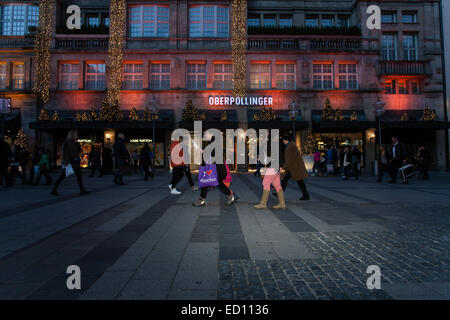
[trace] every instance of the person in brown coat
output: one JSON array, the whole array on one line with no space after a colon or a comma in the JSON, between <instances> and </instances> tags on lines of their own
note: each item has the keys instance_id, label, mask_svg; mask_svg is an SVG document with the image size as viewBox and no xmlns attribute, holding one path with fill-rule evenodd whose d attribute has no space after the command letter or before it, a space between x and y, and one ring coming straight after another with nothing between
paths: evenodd
<instances>
[{"instance_id":1,"label":"person in brown coat","mask_svg":"<svg viewBox=\"0 0 450 320\"><path fill-rule=\"evenodd\" d=\"M281 184L284 191L287 187L289 179L296 181L302 191L303 195L299 200L310 200L304 180L308 177L308 173L304 162L303 157L298 148L292 141L291 135L286 135L282 137L283 143L285 145L284 158L283 168L286 172Z\"/></svg>"}]
</instances>

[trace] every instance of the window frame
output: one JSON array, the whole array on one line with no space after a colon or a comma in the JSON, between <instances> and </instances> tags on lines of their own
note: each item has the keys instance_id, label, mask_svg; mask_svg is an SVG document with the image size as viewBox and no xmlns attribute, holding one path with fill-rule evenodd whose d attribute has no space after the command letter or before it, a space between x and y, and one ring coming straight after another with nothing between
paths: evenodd
<instances>
[{"instance_id":1,"label":"window frame","mask_svg":"<svg viewBox=\"0 0 450 320\"><path fill-rule=\"evenodd\" d=\"M402 39L403 49L403 59L407 61L417 61L418 59L418 35L417 33L405 32L403 35ZM412 37L414 46L407 46L407 38Z\"/></svg>"},{"instance_id":2,"label":"window frame","mask_svg":"<svg viewBox=\"0 0 450 320\"><path fill-rule=\"evenodd\" d=\"M213 68L214 76L213 84L213 88L219 90L232 90L233 86L232 82L233 80L233 66L231 61L229 62L214 62ZM227 79L226 81L225 77L228 77L231 76L230 83L229 87L226 85ZM221 70L220 72L216 72L216 66L222 66ZM230 72L226 72L226 67L224 66L231 66L231 70ZM221 83L221 87L217 85L218 82ZM220 76L220 80L215 79Z\"/></svg>"},{"instance_id":3,"label":"window frame","mask_svg":"<svg viewBox=\"0 0 450 320\"><path fill-rule=\"evenodd\" d=\"M144 70L143 71L144 66L142 62L134 61L126 61L123 63L122 84L122 89L125 90L143 90ZM127 68L128 65L133 66L132 68L132 72L127 72L126 68ZM140 72L136 72L136 66L140 66ZM131 77L131 79L124 79L127 77ZM129 86L125 83L129 83L132 85L130 86ZM140 81L140 86L135 84L137 83L138 85Z\"/></svg>"},{"instance_id":4,"label":"window frame","mask_svg":"<svg viewBox=\"0 0 450 320\"><path fill-rule=\"evenodd\" d=\"M8 62L6 61L1 61L0 64L0 90L6 90L8 86ZM5 70L4 71L4 72L1 71Z\"/></svg>"},{"instance_id":5,"label":"window frame","mask_svg":"<svg viewBox=\"0 0 450 320\"><path fill-rule=\"evenodd\" d=\"M381 39L381 54L383 61L394 61L398 60L398 38L397 33L383 33ZM391 36L393 40L392 42L393 46L391 47L385 47L385 43L384 39L388 36ZM391 56L393 52L393 57L391 57Z\"/></svg>"},{"instance_id":6,"label":"window frame","mask_svg":"<svg viewBox=\"0 0 450 320\"><path fill-rule=\"evenodd\" d=\"M296 63L294 62L277 62L276 65L276 82L275 87L276 89L285 90L295 90L297 85L296 67ZM288 83L292 80L287 80L288 75L289 76L293 76L293 85L292 87L288 86ZM287 72L286 67L288 65L292 65L293 67L293 72ZM279 66L283 66L283 72L279 72ZM279 86L279 83L283 83L283 86ZM281 77L284 79L279 79Z\"/></svg>"},{"instance_id":7,"label":"window frame","mask_svg":"<svg viewBox=\"0 0 450 320\"><path fill-rule=\"evenodd\" d=\"M188 15L189 20L188 29L189 38L221 38L225 39L230 37L230 7L227 5L221 5L215 4L211 5L209 4L205 5L202 4L198 5L190 5ZM205 8L214 8L214 20L205 20ZM214 29L214 35L205 35L205 23L213 23ZM227 15L226 21L219 21L219 8L226 9ZM193 20L191 14L193 9L197 9L195 8L200 8L200 13L199 20ZM226 26L227 35L220 35L219 30L219 25L223 25ZM199 23L199 34L193 32L193 26Z\"/></svg>"},{"instance_id":8,"label":"window frame","mask_svg":"<svg viewBox=\"0 0 450 320\"><path fill-rule=\"evenodd\" d=\"M170 75L171 75L170 71L171 67L170 62L160 61L154 61L150 63L149 68L150 68L149 77L150 77L149 84L151 90L166 90L170 89ZM168 71L163 70L163 65L168 67ZM154 66L158 66L158 70L155 72L154 70ZM163 86L164 82L168 82L168 86ZM156 80L153 79L154 76L159 78ZM163 77L167 77L169 79L163 79ZM153 85L158 82L158 86Z\"/></svg>"},{"instance_id":9,"label":"window frame","mask_svg":"<svg viewBox=\"0 0 450 320\"><path fill-rule=\"evenodd\" d=\"M168 5L152 4L144 4L140 5L130 5L128 12L129 16L128 23L128 34L130 38L169 38L170 34L170 8ZM145 14L145 8L150 8L154 8L155 12L154 16L154 20L144 20ZM159 11L161 8L167 9L167 20L160 20ZM140 7L140 15L139 20L133 20L132 10ZM145 27L150 27L153 23L153 35L148 35L144 33ZM132 25L138 25L140 31L138 35L133 35ZM163 34L158 33L162 27L162 25L166 25L167 31ZM147 23L150 26L146 26Z\"/></svg>"},{"instance_id":10,"label":"window frame","mask_svg":"<svg viewBox=\"0 0 450 320\"><path fill-rule=\"evenodd\" d=\"M359 88L359 76L358 78L359 72L358 63L356 62L339 62L338 65L338 73L339 85L339 89L344 90L358 90ZM355 78L354 83L355 81L356 86L352 87L348 85L354 81L349 78L354 76ZM351 73L349 69L350 65L355 67L355 71ZM345 66L345 70L343 73L341 67L341 66ZM340 85L345 82L345 86Z\"/></svg>"},{"instance_id":11,"label":"window frame","mask_svg":"<svg viewBox=\"0 0 450 320\"><path fill-rule=\"evenodd\" d=\"M28 27L33 26L38 27L39 17L39 6L34 4L8 3L10 4L6 4L0 5L0 30L1 36L25 36L28 32ZM15 18L15 9L16 7L24 8L23 18ZM22 32L15 33L15 23L20 23L24 25L20 27ZM4 11L6 7L9 7L9 18L4 20ZM8 30L5 34L5 23L9 23ZM35 19L30 19L33 17Z\"/></svg>"},{"instance_id":12,"label":"window frame","mask_svg":"<svg viewBox=\"0 0 450 320\"><path fill-rule=\"evenodd\" d=\"M417 11L412 11L404 10L406 11L402 11L402 23L405 24L414 24L418 23L417 15ZM412 22L405 22L404 19L407 16L411 16L413 17Z\"/></svg>"},{"instance_id":13,"label":"window frame","mask_svg":"<svg viewBox=\"0 0 450 320\"><path fill-rule=\"evenodd\" d=\"M382 11L381 14L381 23L384 24L394 24L398 23L397 15L397 11ZM392 17L392 21L384 21L384 19L383 18L387 16L391 16Z\"/></svg>"},{"instance_id":14,"label":"window frame","mask_svg":"<svg viewBox=\"0 0 450 320\"><path fill-rule=\"evenodd\" d=\"M80 64L76 62L63 61L60 61L59 64L58 88L61 90L78 90L79 88L79 84L80 68ZM71 78L76 77L76 84L75 88L69 87L71 88L65 87L61 84L63 84L62 77L65 75L70 77L70 81L68 82L72 83L74 80ZM63 65L70 65L70 72L63 72ZM74 64L75 65L79 68L77 72L72 72Z\"/></svg>"},{"instance_id":15,"label":"window frame","mask_svg":"<svg viewBox=\"0 0 450 320\"><path fill-rule=\"evenodd\" d=\"M12 89L17 90L24 90L25 88L25 77L26 69L25 71L26 66L24 61L14 61L12 64L12 70L11 85ZM19 65L23 71L23 73L16 73L16 69ZM15 81L20 81L20 85L18 86Z\"/></svg>"},{"instance_id":16,"label":"window frame","mask_svg":"<svg viewBox=\"0 0 450 320\"><path fill-rule=\"evenodd\" d=\"M271 66L271 62L254 61L250 63L250 89L257 90L264 90L271 89L272 85L271 80L271 72L272 74ZM256 65L267 65L268 67L268 72L262 71L254 71L253 72L252 67ZM267 88L262 85L264 82L262 75L268 75ZM257 74L257 78L258 86L254 88L253 83L254 83L253 78Z\"/></svg>"},{"instance_id":17,"label":"window frame","mask_svg":"<svg viewBox=\"0 0 450 320\"><path fill-rule=\"evenodd\" d=\"M317 90L334 90L335 86L334 79L334 63L332 62L328 62L322 61L324 62L313 62L313 70L312 74L313 78L313 88ZM325 65L330 66L330 72L324 72L324 67ZM330 81L331 83L331 87L329 88L324 86L325 82L329 82ZM314 67L318 65L320 65L320 72L316 72ZM316 87L316 83L320 82L321 83L320 87ZM324 79L325 76L330 78L330 80ZM320 79L316 79L316 77L320 77Z\"/></svg>"},{"instance_id":18,"label":"window frame","mask_svg":"<svg viewBox=\"0 0 450 320\"><path fill-rule=\"evenodd\" d=\"M206 62L201 61L201 62L192 61L188 61L186 67L186 88L189 90L206 90L207 88L207 66ZM194 72L188 70L190 65L194 65L196 66ZM199 72L199 65L205 66L204 67L204 73L203 71ZM194 76L195 80L189 80L189 76ZM195 87L188 85L194 81L195 85ZM199 86L199 83L204 81L204 86ZM204 75L204 79L198 79L203 75Z\"/></svg>"},{"instance_id":19,"label":"window frame","mask_svg":"<svg viewBox=\"0 0 450 320\"><path fill-rule=\"evenodd\" d=\"M104 61L86 61L85 63L85 67L84 86L85 90L105 90L106 86L106 65ZM94 63L97 67L96 68L98 69L98 65L103 65L103 67L105 71L102 73L97 72L93 73L88 72L88 65L94 65ZM88 76L96 76L95 81L96 85L95 88L89 88L88 83ZM103 75L103 87L99 87L97 84L99 83L98 77Z\"/></svg>"}]
</instances>

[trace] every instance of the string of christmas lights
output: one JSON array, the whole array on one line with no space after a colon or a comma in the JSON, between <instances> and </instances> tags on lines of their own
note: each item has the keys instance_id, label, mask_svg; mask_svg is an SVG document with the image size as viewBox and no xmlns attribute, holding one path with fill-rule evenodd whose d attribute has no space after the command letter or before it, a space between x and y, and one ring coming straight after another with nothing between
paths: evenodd
<instances>
[{"instance_id":1,"label":"string of christmas lights","mask_svg":"<svg viewBox=\"0 0 450 320\"><path fill-rule=\"evenodd\" d=\"M204 113L200 113L199 109L194 106L192 100L188 100L184 109L183 108L182 120L187 121L202 121L206 119L206 115Z\"/></svg>"},{"instance_id":2,"label":"string of christmas lights","mask_svg":"<svg viewBox=\"0 0 450 320\"><path fill-rule=\"evenodd\" d=\"M259 112L254 114L253 116L253 120L256 121L270 121L275 119L275 116L271 107L267 108L263 107L263 109Z\"/></svg>"},{"instance_id":3,"label":"string of christmas lights","mask_svg":"<svg viewBox=\"0 0 450 320\"><path fill-rule=\"evenodd\" d=\"M247 0L233 0L232 7L232 49L233 73L233 95L236 97L243 97L246 95L247 79L247 4Z\"/></svg>"},{"instance_id":4,"label":"string of christmas lights","mask_svg":"<svg viewBox=\"0 0 450 320\"><path fill-rule=\"evenodd\" d=\"M424 122L425 121L432 121L437 119L437 116L435 111L434 110L430 110L428 107L424 109L422 118Z\"/></svg>"}]
</instances>

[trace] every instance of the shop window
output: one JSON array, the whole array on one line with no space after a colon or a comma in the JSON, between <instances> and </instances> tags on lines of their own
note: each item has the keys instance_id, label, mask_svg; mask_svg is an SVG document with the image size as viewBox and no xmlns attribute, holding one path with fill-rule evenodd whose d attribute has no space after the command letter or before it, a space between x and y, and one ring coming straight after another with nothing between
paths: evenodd
<instances>
[{"instance_id":1,"label":"shop window","mask_svg":"<svg viewBox=\"0 0 450 320\"><path fill-rule=\"evenodd\" d=\"M309 27L316 27L320 24L319 23L318 15L306 15L305 21L305 25Z\"/></svg>"},{"instance_id":2,"label":"shop window","mask_svg":"<svg viewBox=\"0 0 450 320\"><path fill-rule=\"evenodd\" d=\"M14 63L13 66L12 84L12 88L15 89L20 89L18 90L24 89L25 71L25 67L24 63Z\"/></svg>"},{"instance_id":3,"label":"shop window","mask_svg":"<svg viewBox=\"0 0 450 320\"><path fill-rule=\"evenodd\" d=\"M277 22L276 15L274 14L264 14L263 19L263 23L264 27L276 27L276 20Z\"/></svg>"},{"instance_id":4,"label":"shop window","mask_svg":"<svg viewBox=\"0 0 450 320\"><path fill-rule=\"evenodd\" d=\"M402 14L402 23L408 24L417 23L417 12L409 11L404 11Z\"/></svg>"},{"instance_id":5,"label":"shop window","mask_svg":"<svg viewBox=\"0 0 450 320\"><path fill-rule=\"evenodd\" d=\"M397 13L394 11L383 11L381 17L381 22L384 23L397 23Z\"/></svg>"},{"instance_id":6,"label":"shop window","mask_svg":"<svg viewBox=\"0 0 450 320\"><path fill-rule=\"evenodd\" d=\"M250 66L250 85L251 89L270 89L271 85L271 83L270 78L271 80L270 71L270 63L252 63Z\"/></svg>"},{"instance_id":7,"label":"shop window","mask_svg":"<svg viewBox=\"0 0 450 320\"><path fill-rule=\"evenodd\" d=\"M130 37L169 37L169 9L167 6L149 5L145 5L143 6L134 6L130 8L130 20L129 24L130 32Z\"/></svg>"},{"instance_id":8,"label":"shop window","mask_svg":"<svg viewBox=\"0 0 450 320\"><path fill-rule=\"evenodd\" d=\"M406 81L400 81L398 82L399 94L408 94L407 83Z\"/></svg>"},{"instance_id":9,"label":"shop window","mask_svg":"<svg viewBox=\"0 0 450 320\"><path fill-rule=\"evenodd\" d=\"M324 27L332 27L334 24L334 16L330 15L322 15L321 22L321 26Z\"/></svg>"},{"instance_id":10,"label":"shop window","mask_svg":"<svg viewBox=\"0 0 450 320\"><path fill-rule=\"evenodd\" d=\"M0 62L0 89L6 89L7 81L7 63L5 62Z\"/></svg>"},{"instance_id":11,"label":"shop window","mask_svg":"<svg viewBox=\"0 0 450 320\"><path fill-rule=\"evenodd\" d=\"M332 63L326 63L322 64L316 63L313 66L313 75L314 89L333 89L333 67Z\"/></svg>"},{"instance_id":12,"label":"shop window","mask_svg":"<svg viewBox=\"0 0 450 320\"><path fill-rule=\"evenodd\" d=\"M104 90L105 88L105 64L103 63L87 63L86 66L86 71L85 86L86 90Z\"/></svg>"},{"instance_id":13,"label":"shop window","mask_svg":"<svg viewBox=\"0 0 450 320\"><path fill-rule=\"evenodd\" d=\"M295 64L291 63L289 64L277 64L276 67L276 88L279 89L295 89L296 83L295 68Z\"/></svg>"},{"instance_id":14,"label":"shop window","mask_svg":"<svg viewBox=\"0 0 450 320\"><path fill-rule=\"evenodd\" d=\"M355 63L351 64L339 64L339 88L342 89L349 89L349 90L353 89L358 89L357 65L356 63Z\"/></svg>"},{"instance_id":15,"label":"shop window","mask_svg":"<svg viewBox=\"0 0 450 320\"><path fill-rule=\"evenodd\" d=\"M190 37L216 37L229 38L229 8L224 6L212 6L206 5L204 6L193 6L189 8L189 16L190 20L189 25L189 31Z\"/></svg>"},{"instance_id":16,"label":"shop window","mask_svg":"<svg viewBox=\"0 0 450 320\"><path fill-rule=\"evenodd\" d=\"M150 85L151 89L158 90L163 90L170 89L170 64L168 63L155 63L151 64L151 83Z\"/></svg>"},{"instance_id":17,"label":"shop window","mask_svg":"<svg viewBox=\"0 0 450 320\"><path fill-rule=\"evenodd\" d=\"M393 80L391 81L386 81L385 84L385 93L388 94L396 94L396 88L395 81Z\"/></svg>"},{"instance_id":18,"label":"shop window","mask_svg":"<svg viewBox=\"0 0 450 320\"><path fill-rule=\"evenodd\" d=\"M405 60L412 61L417 60L417 34L404 34L403 37L403 50L404 58Z\"/></svg>"},{"instance_id":19,"label":"shop window","mask_svg":"<svg viewBox=\"0 0 450 320\"><path fill-rule=\"evenodd\" d=\"M60 66L59 84L59 88L65 90L77 90L78 88L79 74L79 64L71 63L61 63Z\"/></svg>"},{"instance_id":20,"label":"shop window","mask_svg":"<svg viewBox=\"0 0 450 320\"><path fill-rule=\"evenodd\" d=\"M134 64L126 63L125 65L124 63L123 84L123 89L130 90L139 90L143 89L143 65L141 64Z\"/></svg>"},{"instance_id":21,"label":"shop window","mask_svg":"<svg viewBox=\"0 0 450 320\"><path fill-rule=\"evenodd\" d=\"M412 81L411 84L411 93L414 94L421 94L419 82L416 81Z\"/></svg>"},{"instance_id":22,"label":"shop window","mask_svg":"<svg viewBox=\"0 0 450 320\"><path fill-rule=\"evenodd\" d=\"M28 31L29 27L38 25L39 13L39 7L35 5L25 5L9 4L7 5L2 5L0 8L0 27L1 35L12 36L21 36L25 35Z\"/></svg>"},{"instance_id":23,"label":"shop window","mask_svg":"<svg viewBox=\"0 0 450 320\"><path fill-rule=\"evenodd\" d=\"M247 24L248 22L248 27L259 27L261 25L260 18L260 14L249 14Z\"/></svg>"},{"instance_id":24,"label":"shop window","mask_svg":"<svg viewBox=\"0 0 450 320\"><path fill-rule=\"evenodd\" d=\"M206 64L204 63L189 63L187 66L187 87L188 89L199 90L205 90L207 86L206 83Z\"/></svg>"},{"instance_id":25,"label":"shop window","mask_svg":"<svg viewBox=\"0 0 450 320\"><path fill-rule=\"evenodd\" d=\"M388 61L397 60L397 35L395 34L383 34L382 37L382 58L384 61Z\"/></svg>"},{"instance_id":26,"label":"shop window","mask_svg":"<svg viewBox=\"0 0 450 320\"><path fill-rule=\"evenodd\" d=\"M280 15L279 20L279 26L283 28L284 27L291 27L293 24L292 19L292 15Z\"/></svg>"},{"instance_id":27,"label":"shop window","mask_svg":"<svg viewBox=\"0 0 450 320\"><path fill-rule=\"evenodd\" d=\"M225 89L227 90L232 89L233 67L231 63L227 63L229 64L214 64L214 80L213 87L216 89Z\"/></svg>"}]
</instances>

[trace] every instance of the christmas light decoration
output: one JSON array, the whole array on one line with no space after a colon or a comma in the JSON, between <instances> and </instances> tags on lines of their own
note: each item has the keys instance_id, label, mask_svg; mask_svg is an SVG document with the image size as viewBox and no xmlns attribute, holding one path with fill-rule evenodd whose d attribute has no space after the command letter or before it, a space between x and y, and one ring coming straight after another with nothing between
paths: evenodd
<instances>
[{"instance_id":1,"label":"christmas light decoration","mask_svg":"<svg viewBox=\"0 0 450 320\"><path fill-rule=\"evenodd\" d=\"M223 111L222 116L221 114L221 119L222 121L226 121L228 118L226 111Z\"/></svg>"},{"instance_id":2,"label":"christmas light decoration","mask_svg":"<svg viewBox=\"0 0 450 320\"><path fill-rule=\"evenodd\" d=\"M29 143L28 145L27 137L23 129L20 129L17 134L14 140L14 145L19 147L23 149L29 149Z\"/></svg>"},{"instance_id":3,"label":"christmas light decoration","mask_svg":"<svg viewBox=\"0 0 450 320\"><path fill-rule=\"evenodd\" d=\"M44 108L41 108L40 113L38 117L38 120L41 121L46 121L50 120L50 115L49 117L48 111L46 107L42 107Z\"/></svg>"},{"instance_id":4,"label":"christmas light decoration","mask_svg":"<svg viewBox=\"0 0 450 320\"><path fill-rule=\"evenodd\" d=\"M88 121L88 117L86 113L87 112L82 112L84 113L77 113L76 116L76 120L79 122L84 122Z\"/></svg>"},{"instance_id":5,"label":"christmas light decoration","mask_svg":"<svg viewBox=\"0 0 450 320\"><path fill-rule=\"evenodd\" d=\"M123 115L120 110L118 105L117 104L113 105L110 105L104 100L101 107L99 120L104 121L113 122L117 122L122 120L123 119Z\"/></svg>"},{"instance_id":6,"label":"christmas light decoration","mask_svg":"<svg viewBox=\"0 0 450 320\"><path fill-rule=\"evenodd\" d=\"M105 100L107 104L113 108L118 108L120 101L120 92L122 84L122 74L123 52L124 33L125 27L125 17L126 9L125 0L110 0L110 26L108 50L107 84L107 88ZM117 111L111 110L114 115ZM115 119L116 121L120 119Z\"/></svg>"},{"instance_id":7,"label":"christmas light decoration","mask_svg":"<svg viewBox=\"0 0 450 320\"><path fill-rule=\"evenodd\" d=\"M408 121L409 119L409 118L406 112L404 112L401 117L400 120L403 121Z\"/></svg>"},{"instance_id":8,"label":"christmas light decoration","mask_svg":"<svg viewBox=\"0 0 450 320\"><path fill-rule=\"evenodd\" d=\"M325 106L323 110L322 109L321 119L324 120L330 120L334 119L334 111L331 105L331 103L329 99L327 98L325 102Z\"/></svg>"},{"instance_id":9,"label":"christmas light decoration","mask_svg":"<svg viewBox=\"0 0 450 320\"><path fill-rule=\"evenodd\" d=\"M259 112L254 114L253 116L253 120L256 121L270 121L275 119L275 116L271 107L267 108L263 107L263 109Z\"/></svg>"},{"instance_id":10,"label":"christmas light decoration","mask_svg":"<svg viewBox=\"0 0 450 320\"><path fill-rule=\"evenodd\" d=\"M135 108L134 108L130 111L129 115L129 119L133 121L137 121L139 120L139 116Z\"/></svg>"},{"instance_id":11,"label":"christmas light decoration","mask_svg":"<svg viewBox=\"0 0 450 320\"><path fill-rule=\"evenodd\" d=\"M435 111L434 110L430 110L428 107L424 109L422 118L424 122L425 121L432 121L437 119L437 116Z\"/></svg>"},{"instance_id":12,"label":"christmas light decoration","mask_svg":"<svg viewBox=\"0 0 450 320\"><path fill-rule=\"evenodd\" d=\"M344 119L344 117L341 109L337 108L334 113L334 120L336 121L340 121Z\"/></svg>"},{"instance_id":13,"label":"christmas light decoration","mask_svg":"<svg viewBox=\"0 0 450 320\"><path fill-rule=\"evenodd\" d=\"M306 133L306 137L302 145L302 153L305 155L313 155L317 147L317 144L314 137L313 136L311 130L309 129Z\"/></svg>"},{"instance_id":14,"label":"christmas light decoration","mask_svg":"<svg viewBox=\"0 0 450 320\"><path fill-rule=\"evenodd\" d=\"M350 117L350 121L354 121L358 120L357 113L356 112L352 112L351 116Z\"/></svg>"},{"instance_id":15,"label":"christmas light decoration","mask_svg":"<svg viewBox=\"0 0 450 320\"><path fill-rule=\"evenodd\" d=\"M159 118L158 114L156 113L152 113L148 107L147 106L144 110L141 121L147 121L158 120Z\"/></svg>"},{"instance_id":16,"label":"christmas light decoration","mask_svg":"<svg viewBox=\"0 0 450 320\"><path fill-rule=\"evenodd\" d=\"M233 72L233 95L236 97L243 97L246 95L247 79L247 6L247 0L233 0L232 7L232 50Z\"/></svg>"},{"instance_id":17,"label":"christmas light decoration","mask_svg":"<svg viewBox=\"0 0 450 320\"><path fill-rule=\"evenodd\" d=\"M60 119L60 117L57 111L55 110L51 118L52 121L59 121Z\"/></svg>"},{"instance_id":18,"label":"christmas light decoration","mask_svg":"<svg viewBox=\"0 0 450 320\"><path fill-rule=\"evenodd\" d=\"M99 117L97 112L95 108L96 107L92 107L89 114L89 120L90 120L94 121L99 120Z\"/></svg>"},{"instance_id":19,"label":"christmas light decoration","mask_svg":"<svg viewBox=\"0 0 450 320\"><path fill-rule=\"evenodd\" d=\"M51 80L50 63L50 53L53 19L54 0L41 0L39 3L39 18L37 32L35 38L34 56L35 60L34 69L34 81L33 92L37 99L45 105L46 105L49 100L50 84Z\"/></svg>"},{"instance_id":20,"label":"christmas light decoration","mask_svg":"<svg viewBox=\"0 0 450 320\"><path fill-rule=\"evenodd\" d=\"M200 113L199 109L194 106L192 102L192 100L188 100L185 107L183 111L182 119L186 121L202 121L206 119L206 117L204 113Z\"/></svg>"}]
</instances>

